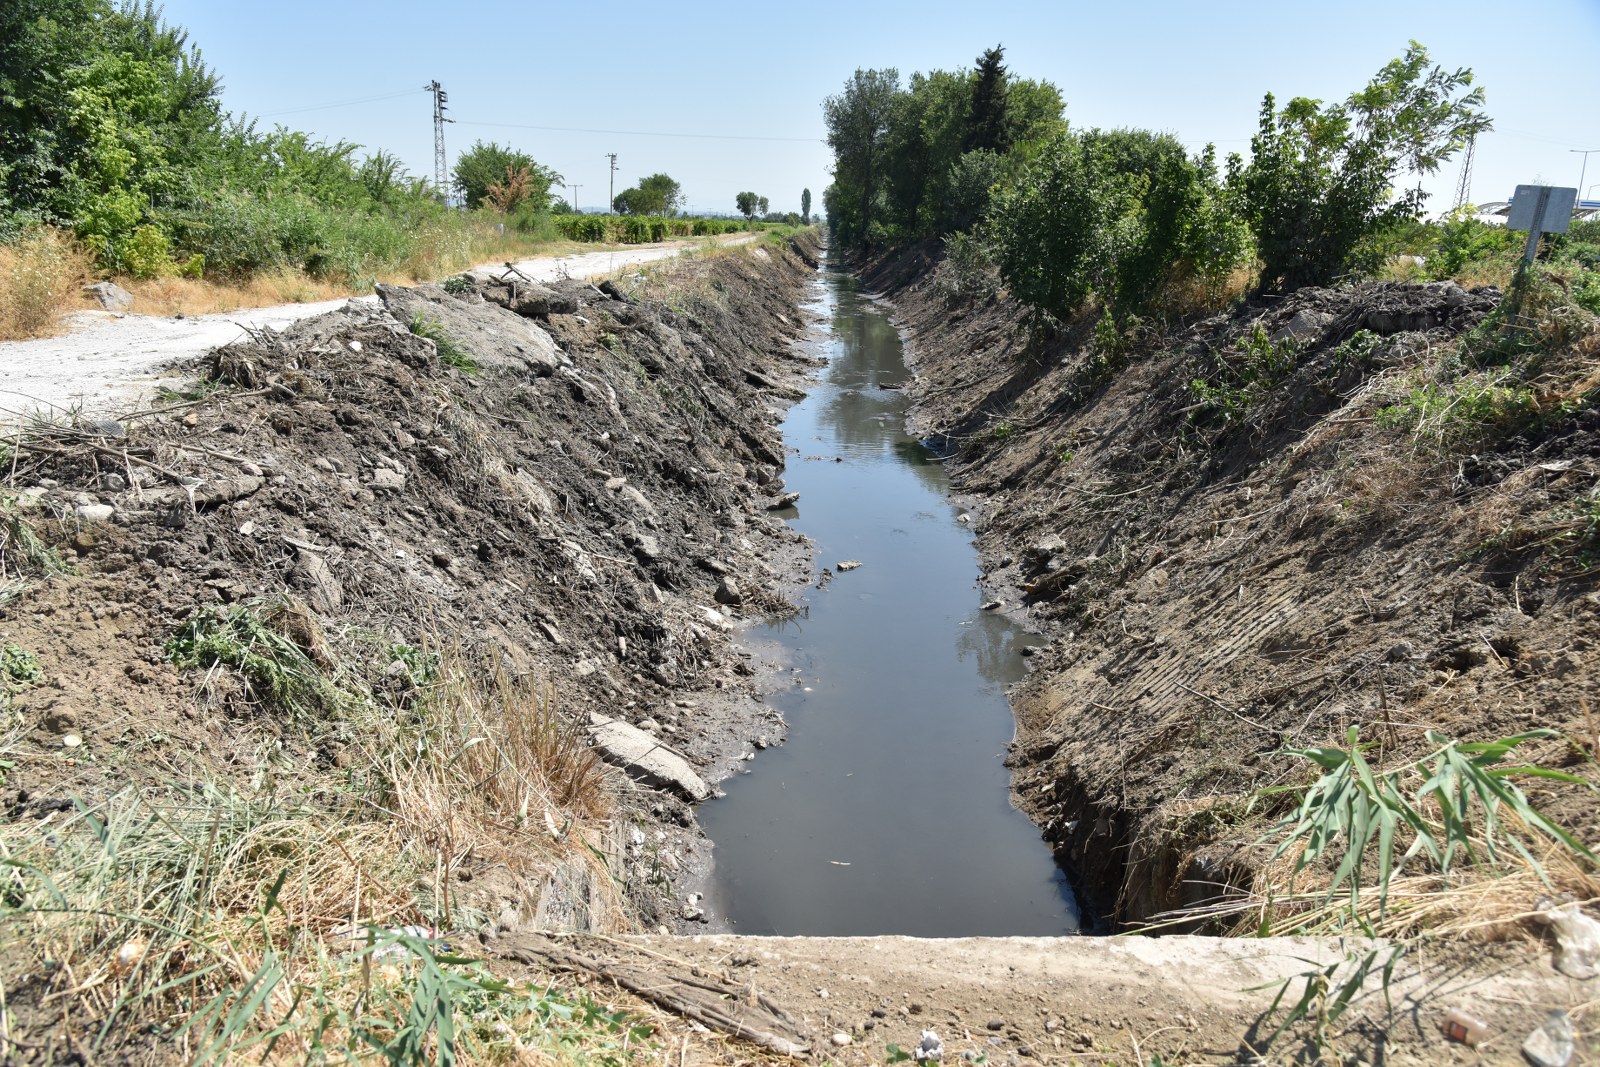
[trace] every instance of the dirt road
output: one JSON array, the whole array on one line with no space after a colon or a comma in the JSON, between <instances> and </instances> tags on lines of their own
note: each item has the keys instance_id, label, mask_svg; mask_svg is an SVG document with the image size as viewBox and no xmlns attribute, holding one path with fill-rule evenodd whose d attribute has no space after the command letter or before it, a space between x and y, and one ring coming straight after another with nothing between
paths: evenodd
<instances>
[{"instance_id":1,"label":"dirt road","mask_svg":"<svg viewBox=\"0 0 1600 1067\"><path fill-rule=\"evenodd\" d=\"M0 343L0 421L11 421L35 412L47 414L133 405L175 369L248 331L266 328L280 330L291 323L344 306L346 299L242 310L224 314L170 318L91 311L74 314L69 334L27 341ZM700 247L700 241L678 241L656 246L537 258L516 262L517 269L534 280L547 281L605 275ZM755 240L756 234L740 234L718 241L729 246ZM478 274L492 273L500 264L486 264L473 269ZM371 304L375 297L353 298Z\"/></svg>"}]
</instances>

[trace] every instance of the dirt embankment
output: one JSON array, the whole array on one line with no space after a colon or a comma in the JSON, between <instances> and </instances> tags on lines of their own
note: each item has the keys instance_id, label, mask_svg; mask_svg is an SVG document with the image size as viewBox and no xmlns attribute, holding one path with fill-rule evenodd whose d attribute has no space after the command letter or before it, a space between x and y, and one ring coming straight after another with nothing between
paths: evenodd
<instances>
[{"instance_id":1,"label":"dirt embankment","mask_svg":"<svg viewBox=\"0 0 1600 1067\"><path fill-rule=\"evenodd\" d=\"M239 607L276 620L335 679L361 676L403 716L435 653L495 654L515 675L549 680L564 721L584 724L594 712L640 726L714 782L754 743L776 742L784 727L757 700L749 657L730 642L738 617L782 606L774 563L804 550L767 506L782 491L779 410L808 366L791 348L812 253L802 242L688 259L652 285L671 305L635 298L633 281L539 285L519 279L380 291L380 305L356 304L216 350L190 396L120 418L27 426L10 437L0 638L39 661L10 703L0 736L0 812L20 841L77 801L91 808L129 787L180 799L208 781L249 792L276 777L310 806L360 803L324 782L392 769L360 767L360 738L275 718L271 675L177 669L165 644L192 622ZM672 791L637 788L615 772L622 858L611 870L629 904L628 928L681 920L681 902L668 899L676 872L706 859L690 805ZM474 901L474 910L532 923L541 888L495 882L490 858L441 848L442 873L461 887L496 886L504 899ZM564 900L566 911L607 902Z\"/></svg>"},{"instance_id":2,"label":"dirt embankment","mask_svg":"<svg viewBox=\"0 0 1600 1067\"><path fill-rule=\"evenodd\" d=\"M1258 887L1263 806L1246 803L1261 786L1309 781L1305 764L1283 755L1284 748L1343 743L1351 725L1387 760L1428 752L1427 730L1481 742L1544 726L1581 741L1540 741L1521 750L1521 761L1588 774L1599 695L1600 602L1582 523L1600 473L1600 412L1586 406L1583 345L1551 358L1546 380L1571 385L1575 401L1515 432L1457 406L1503 393L1419 394L1419 375L1498 304L1498 292L1437 285L1375 284L1254 301L1131 354L1100 354L1089 321L1044 345L1031 341L1011 300L951 298L944 267L924 249L877 266L867 281L890 295L912 337L919 432L948 438L956 484L980 503L979 544L993 595L1054 639L1012 698L1020 728L1012 759L1017 799L1041 827L1091 912L1115 924ZM1597 813L1580 789L1531 795L1587 841L1599 839Z\"/></svg>"}]
</instances>

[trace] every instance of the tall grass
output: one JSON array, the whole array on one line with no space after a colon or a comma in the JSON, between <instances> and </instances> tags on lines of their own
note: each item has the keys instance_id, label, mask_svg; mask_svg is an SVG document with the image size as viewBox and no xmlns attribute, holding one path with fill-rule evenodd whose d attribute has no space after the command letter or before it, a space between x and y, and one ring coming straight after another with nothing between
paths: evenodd
<instances>
[{"instance_id":1,"label":"tall grass","mask_svg":"<svg viewBox=\"0 0 1600 1067\"><path fill-rule=\"evenodd\" d=\"M67 234L48 228L37 228L27 232L11 243L0 245L0 340L15 340L49 335L56 332L63 313L79 305L78 289L89 278L90 258L86 251Z\"/></svg>"},{"instance_id":2,"label":"tall grass","mask_svg":"<svg viewBox=\"0 0 1600 1067\"><path fill-rule=\"evenodd\" d=\"M498 659L385 645L374 663L343 662L290 606L244 605L192 619L168 644L168 658L209 678L237 671L253 714L275 718L256 754L253 784L131 785L104 799L45 804L0 824L0 1038L17 1033L16 1020L51 1005L70 1016L70 1042L100 1059L179 1058L189 1062L382 1059L398 1064L577 1060L639 1042L631 1021L590 1001L503 981L455 950L499 897L471 897L472 874L497 869L531 901L556 868L601 864L606 772L577 724L561 717L551 687ZM0 724L7 739L29 727ZM65 1043L44 1057L69 1055Z\"/></svg>"}]
</instances>

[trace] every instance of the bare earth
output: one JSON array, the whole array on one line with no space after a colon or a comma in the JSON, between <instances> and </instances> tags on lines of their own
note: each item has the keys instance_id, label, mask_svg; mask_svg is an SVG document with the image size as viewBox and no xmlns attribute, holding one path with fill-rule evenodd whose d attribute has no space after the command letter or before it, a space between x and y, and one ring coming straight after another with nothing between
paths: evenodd
<instances>
[{"instance_id":1,"label":"bare earth","mask_svg":"<svg viewBox=\"0 0 1600 1067\"><path fill-rule=\"evenodd\" d=\"M339 308L347 299L242 310L224 314L170 318L92 311L74 313L69 334L20 342L0 342L0 422L37 412L47 414L135 405L164 378L217 347L238 339L245 330L274 329ZM678 241L656 246L537 258L516 262L515 267L533 280L546 281L604 275L701 247L699 241ZM470 272L485 276L504 268L501 264L484 264ZM742 244L754 239L754 234L738 234L719 243ZM375 303L376 297L353 298L358 303Z\"/></svg>"}]
</instances>

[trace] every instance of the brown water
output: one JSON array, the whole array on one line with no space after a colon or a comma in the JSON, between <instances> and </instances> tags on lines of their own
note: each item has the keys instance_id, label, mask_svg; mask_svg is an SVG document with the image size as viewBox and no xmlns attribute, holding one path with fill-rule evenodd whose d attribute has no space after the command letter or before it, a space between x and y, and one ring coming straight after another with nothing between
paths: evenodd
<instances>
[{"instance_id":1,"label":"brown water","mask_svg":"<svg viewBox=\"0 0 1600 1067\"><path fill-rule=\"evenodd\" d=\"M848 275L822 272L815 306L831 323L820 351L831 360L811 393L786 418L787 485L802 495L792 526L815 541L819 568L854 558L864 565L809 593L807 616L770 629L797 669L793 684L768 700L792 724L786 745L760 753L747 773L723 783L727 796L702 806L700 820L715 845L715 873L708 903L740 933L803 935L905 934L927 936L1057 935L1078 930L1076 901L1037 830L1010 802L1004 752L1015 728L1003 688L1025 672L1019 651L1030 639L1007 619L981 611L977 558L969 529L958 522L944 470L936 455L903 432L906 405L902 392L879 387L908 380L901 340L881 309L862 297Z\"/></svg>"}]
</instances>

